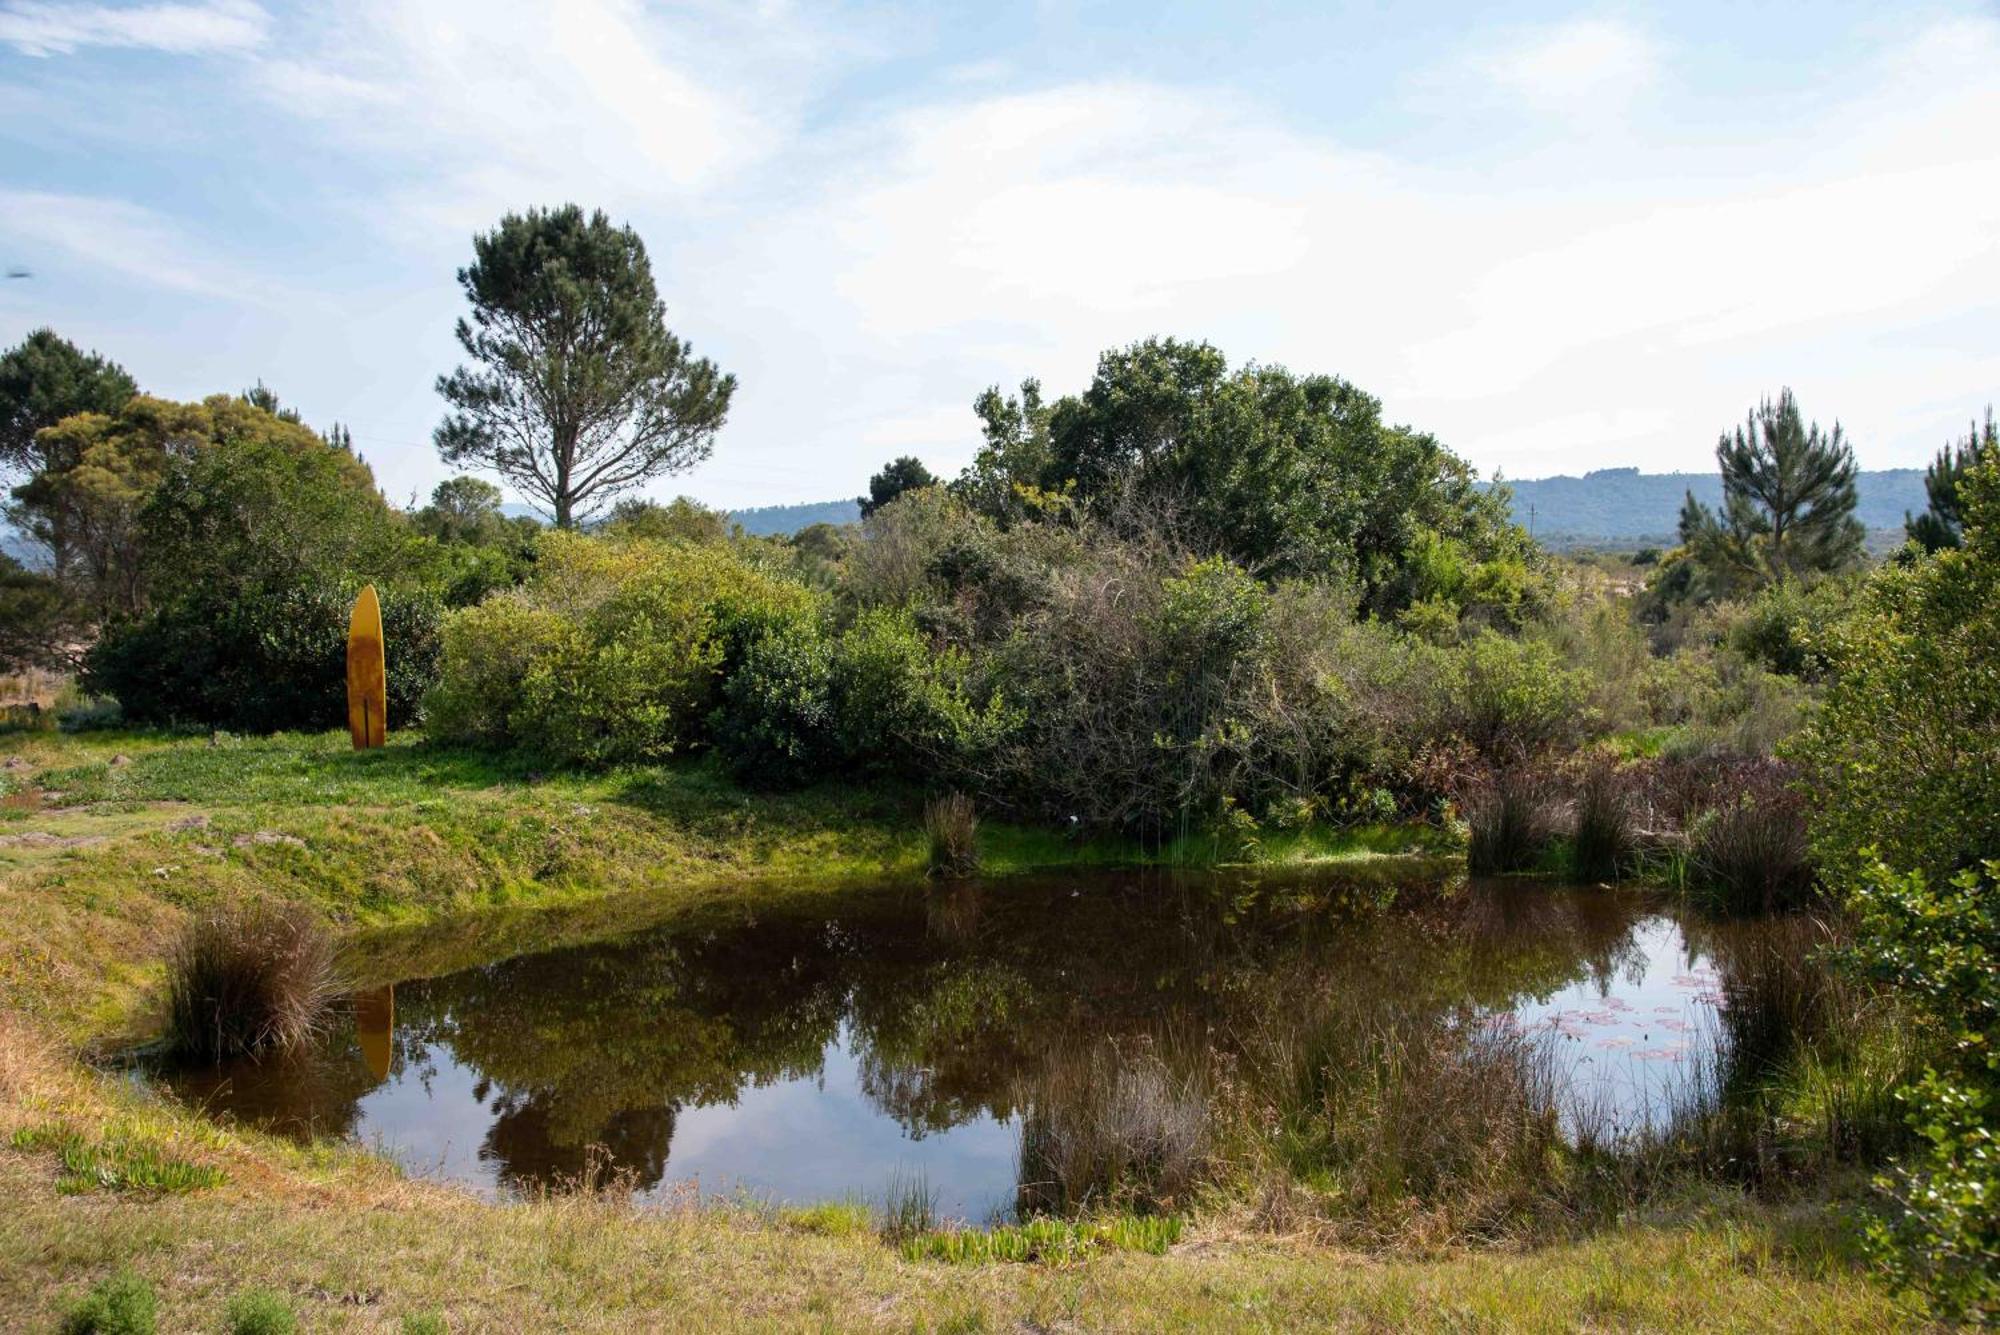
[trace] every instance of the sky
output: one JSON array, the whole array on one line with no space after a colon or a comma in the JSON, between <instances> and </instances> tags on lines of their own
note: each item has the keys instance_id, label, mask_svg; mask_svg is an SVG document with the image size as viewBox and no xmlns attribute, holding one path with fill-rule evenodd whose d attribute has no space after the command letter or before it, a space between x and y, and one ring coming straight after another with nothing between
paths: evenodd
<instances>
[{"instance_id":1,"label":"sky","mask_svg":"<svg viewBox=\"0 0 2000 1335\"><path fill-rule=\"evenodd\" d=\"M977 449L976 394L1032 375L1057 394L1084 387L1102 350L1156 334L1210 340L1231 358L1340 375L1381 398L1387 418L1433 432L1487 475L1528 478L1607 467L1709 471L1717 435L1787 385L1810 417L1844 424L1863 468L1920 466L2000 392L2000 4L1393 5L1385 3L791 4L784 1L356 0L321 6L217 0L125 4L0 0L0 262L33 275L0 282L0 348L43 324L122 362L149 392L185 399L264 382L317 426L343 421L394 501L448 476L429 439L444 410L433 383L461 360L452 334L473 237L509 211L573 201L633 225L647 245L672 329L740 380L712 460L650 489L731 508L852 496L887 458L910 453L950 475Z\"/></svg>"}]
</instances>

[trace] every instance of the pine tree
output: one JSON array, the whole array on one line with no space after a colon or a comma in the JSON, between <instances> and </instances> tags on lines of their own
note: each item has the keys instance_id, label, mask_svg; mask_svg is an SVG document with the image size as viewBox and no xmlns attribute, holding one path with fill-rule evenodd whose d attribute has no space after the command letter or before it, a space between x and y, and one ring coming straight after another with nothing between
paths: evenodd
<instances>
[{"instance_id":1,"label":"pine tree","mask_svg":"<svg viewBox=\"0 0 2000 1335\"><path fill-rule=\"evenodd\" d=\"M1763 401L1741 428L1721 437L1716 450L1725 499L1719 515L1689 496L1681 517L1682 539L1718 589L1753 587L1851 567L1861 556L1864 531L1856 516L1856 461L1837 421L1829 434L1803 419L1791 390L1785 389L1776 402Z\"/></svg>"},{"instance_id":2,"label":"pine tree","mask_svg":"<svg viewBox=\"0 0 2000 1335\"><path fill-rule=\"evenodd\" d=\"M438 379L437 389L455 411L433 433L445 462L489 467L564 527L572 527L652 478L686 469L709 456L736 383L667 330L644 244L630 227L614 227L604 214L569 206L505 216L494 231L474 238L475 262L457 274L473 311L456 325L457 338L472 363Z\"/></svg>"},{"instance_id":3,"label":"pine tree","mask_svg":"<svg viewBox=\"0 0 2000 1335\"><path fill-rule=\"evenodd\" d=\"M1963 509L1960 491L1965 474L1974 466L1982 452L2000 451L2000 433L1997 429L1992 407L1988 407L1983 426L1972 424L1963 440L1946 445L1928 468L1925 480L1928 508L1923 514L1912 517L1906 513L1905 533L1927 553L1960 546L1963 532Z\"/></svg>"}]
</instances>

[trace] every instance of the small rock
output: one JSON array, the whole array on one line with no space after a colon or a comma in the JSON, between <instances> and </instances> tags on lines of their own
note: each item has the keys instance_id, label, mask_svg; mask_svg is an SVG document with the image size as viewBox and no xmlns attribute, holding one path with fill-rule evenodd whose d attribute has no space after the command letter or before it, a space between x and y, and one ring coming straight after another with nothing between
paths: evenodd
<instances>
[{"instance_id":1,"label":"small rock","mask_svg":"<svg viewBox=\"0 0 2000 1335\"><path fill-rule=\"evenodd\" d=\"M307 845L302 838L274 831L261 830L249 834L237 835L231 840L233 847L242 848L254 846L283 845L303 848Z\"/></svg>"},{"instance_id":2,"label":"small rock","mask_svg":"<svg viewBox=\"0 0 2000 1335\"><path fill-rule=\"evenodd\" d=\"M77 848L98 846L106 842L105 836L76 836L64 837L38 831L30 831L15 835L0 836L0 848L20 847L35 848Z\"/></svg>"}]
</instances>

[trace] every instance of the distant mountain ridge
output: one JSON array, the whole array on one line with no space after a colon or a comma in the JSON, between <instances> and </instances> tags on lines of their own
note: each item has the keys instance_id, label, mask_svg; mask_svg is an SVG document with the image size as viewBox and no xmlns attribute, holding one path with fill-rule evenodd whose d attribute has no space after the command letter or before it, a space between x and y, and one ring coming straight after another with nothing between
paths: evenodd
<instances>
[{"instance_id":1,"label":"distant mountain ridge","mask_svg":"<svg viewBox=\"0 0 2000 1335\"><path fill-rule=\"evenodd\" d=\"M1579 477L1563 475L1527 480L1506 479L1515 519L1548 546L1559 548L1613 544L1666 546L1675 540L1679 510L1688 491L1711 507L1721 504L1720 477L1715 473L1642 473L1635 466L1594 470ZM1927 507L1923 469L1905 468L1859 472L1857 516L1872 533L1892 533L1898 542L1906 513L1919 513ZM859 504L852 499L743 508L728 513L751 535L788 535L817 523L848 524L859 522ZM541 517L529 506L512 502L501 507L506 514Z\"/></svg>"},{"instance_id":2,"label":"distant mountain ridge","mask_svg":"<svg viewBox=\"0 0 2000 1335\"><path fill-rule=\"evenodd\" d=\"M1606 543L1670 543L1675 539L1679 511L1688 492L1712 508L1722 503L1719 473L1644 473L1631 467L1596 470L1579 477L1563 476L1504 482L1512 493L1513 517L1546 544L1557 547ZM1859 472L1857 516L1869 531L1901 530L1906 512L1922 512L1927 506L1923 469L1909 468Z\"/></svg>"},{"instance_id":3,"label":"distant mountain ridge","mask_svg":"<svg viewBox=\"0 0 2000 1335\"><path fill-rule=\"evenodd\" d=\"M1636 466L1595 470L1582 475L1503 481L1511 492L1514 517L1548 545L1559 547L1609 543L1664 544L1674 541L1680 508L1688 491L1712 507L1722 503L1719 473L1642 473ZM1857 516L1870 531L1900 531L1906 514L1926 509L1923 469L1907 468L1859 472ZM858 523L858 504L851 500L749 508L732 512L732 518L751 534L788 534L815 523Z\"/></svg>"},{"instance_id":4,"label":"distant mountain ridge","mask_svg":"<svg viewBox=\"0 0 2000 1335\"><path fill-rule=\"evenodd\" d=\"M787 535L817 523L838 525L859 523L860 517L858 501L850 499L748 508L730 512L732 520L752 535Z\"/></svg>"}]
</instances>

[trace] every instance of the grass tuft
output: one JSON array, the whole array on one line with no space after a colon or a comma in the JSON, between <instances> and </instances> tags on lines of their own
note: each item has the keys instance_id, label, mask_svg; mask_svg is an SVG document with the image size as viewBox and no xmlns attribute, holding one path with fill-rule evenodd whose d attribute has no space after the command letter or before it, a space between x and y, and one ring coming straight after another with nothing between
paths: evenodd
<instances>
[{"instance_id":1,"label":"grass tuft","mask_svg":"<svg viewBox=\"0 0 2000 1335\"><path fill-rule=\"evenodd\" d=\"M1470 791L1462 804L1469 832L1467 856L1468 870L1476 875L1516 872L1533 868L1545 851L1556 830L1547 787L1539 776L1523 766L1500 771Z\"/></svg>"},{"instance_id":2,"label":"grass tuft","mask_svg":"<svg viewBox=\"0 0 2000 1335\"><path fill-rule=\"evenodd\" d=\"M205 1059L301 1046L316 1034L336 993L333 939L310 911L298 906L277 908L260 905L223 911L192 921L169 949L167 1040L183 1056Z\"/></svg>"},{"instance_id":3,"label":"grass tuft","mask_svg":"<svg viewBox=\"0 0 2000 1335\"><path fill-rule=\"evenodd\" d=\"M225 1312L225 1321L230 1335L292 1335L299 1330L299 1322L289 1303L282 1295L270 1289L253 1288L239 1292L230 1299Z\"/></svg>"},{"instance_id":4,"label":"grass tuft","mask_svg":"<svg viewBox=\"0 0 2000 1335\"><path fill-rule=\"evenodd\" d=\"M153 1335L157 1328L157 1297L150 1282L130 1270L122 1270L98 1284L64 1313L58 1327L62 1335Z\"/></svg>"},{"instance_id":5,"label":"grass tuft","mask_svg":"<svg viewBox=\"0 0 2000 1335\"><path fill-rule=\"evenodd\" d=\"M1166 1212L1182 1207L1202 1180L1209 1161L1213 1134L1213 1095L1200 1058L1170 1062L1150 1043L1130 1052L1108 1043L1056 1054L1025 1094L1028 1108L1021 1130L1019 1197L1023 1212L1069 1214L1100 1207Z\"/></svg>"},{"instance_id":6,"label":"grass tuft","mask_svg":"<svg viewBox=\"0 0 2000 1335\"><path fill-rule=\"evenodd\" d=\"M985 1230L957 1229L934 1230L905 1238L898 1247L905 1259L965 1265L1001 1262L1055 1264L1073 1263L1105 1251L1131 1251L1161 1256L1179 1240L1184 1232L1184 1219L1175 1215L1154 1216L1118 1215L1098 1219L1071 1221L1040 1215L1024 1222Z\"/></svg>"},{"instance_id":7,"label":"grass tuft","mask_svg":"<svg viewBox=\"0 0 2000 1335\"><path fill-rule=\"evenodd\" d=\"M1688 833L1688 854L1693 882L1713 907L1729 913L1768 913L1800 908L1811 901L1814 885L1803 798L1783 788L1768 787L1746 793L1697 817Z\"/></svg>"},{"instance_id":8,"label":"grass tuft","mask_svg":"<svg viewBox=\"0 0 2000 1335\"><path fill-rule=\"evenodd\" d=\"M1634 864L1637 843L1636 814L1628 783L1613 762L1601 761L1589 765L1577 783L1573 805L1569 868L1574 879L1589 881L1616 881Z\"/></svg>"},{"instance_id":9,"label":"grass tuft","mask_svg":"<svg viewBox=\"0 0 2000 1335\"><path fill-rule=\"evenodd\" d=\"M881 1235L885 1241L897 1246L911 1238L936 1230L938 1223L936 1215L937 1192L929 1186L927 1178L921 1173L908 1175L898 1172L890 1180L883 1205Z\"/></svg>"},{"instance_id":10,"label":"grass tuft","mask_svg":"<svg viewBox=\"0 0 2000 1335\"><path fill-rule=\"evenodd\" d=\"M954 792L927 801L924 810L924 823L929 846L928 866L930 875L955 878L970 876L978 870L979 858L977 844L978 818L972 799L961 793Z\"/></svg>"},{"instance_id":11,"label":"grass tuft","mask_svg":"<svg viewBox=\"0 0 2000 1335\"><path fill-rule=\"evenodd\" d=\"M56 1187L61 1194L77 1194L97 1190L170 1195L215 1188L226 1180L222 1169L171 1156L157 1141L114 1127L96 1142L60 1122L19 1128L8 1138L11 1148L26 1151L54 1150L61 1165Z\"/></svg>"}]
</instances>

